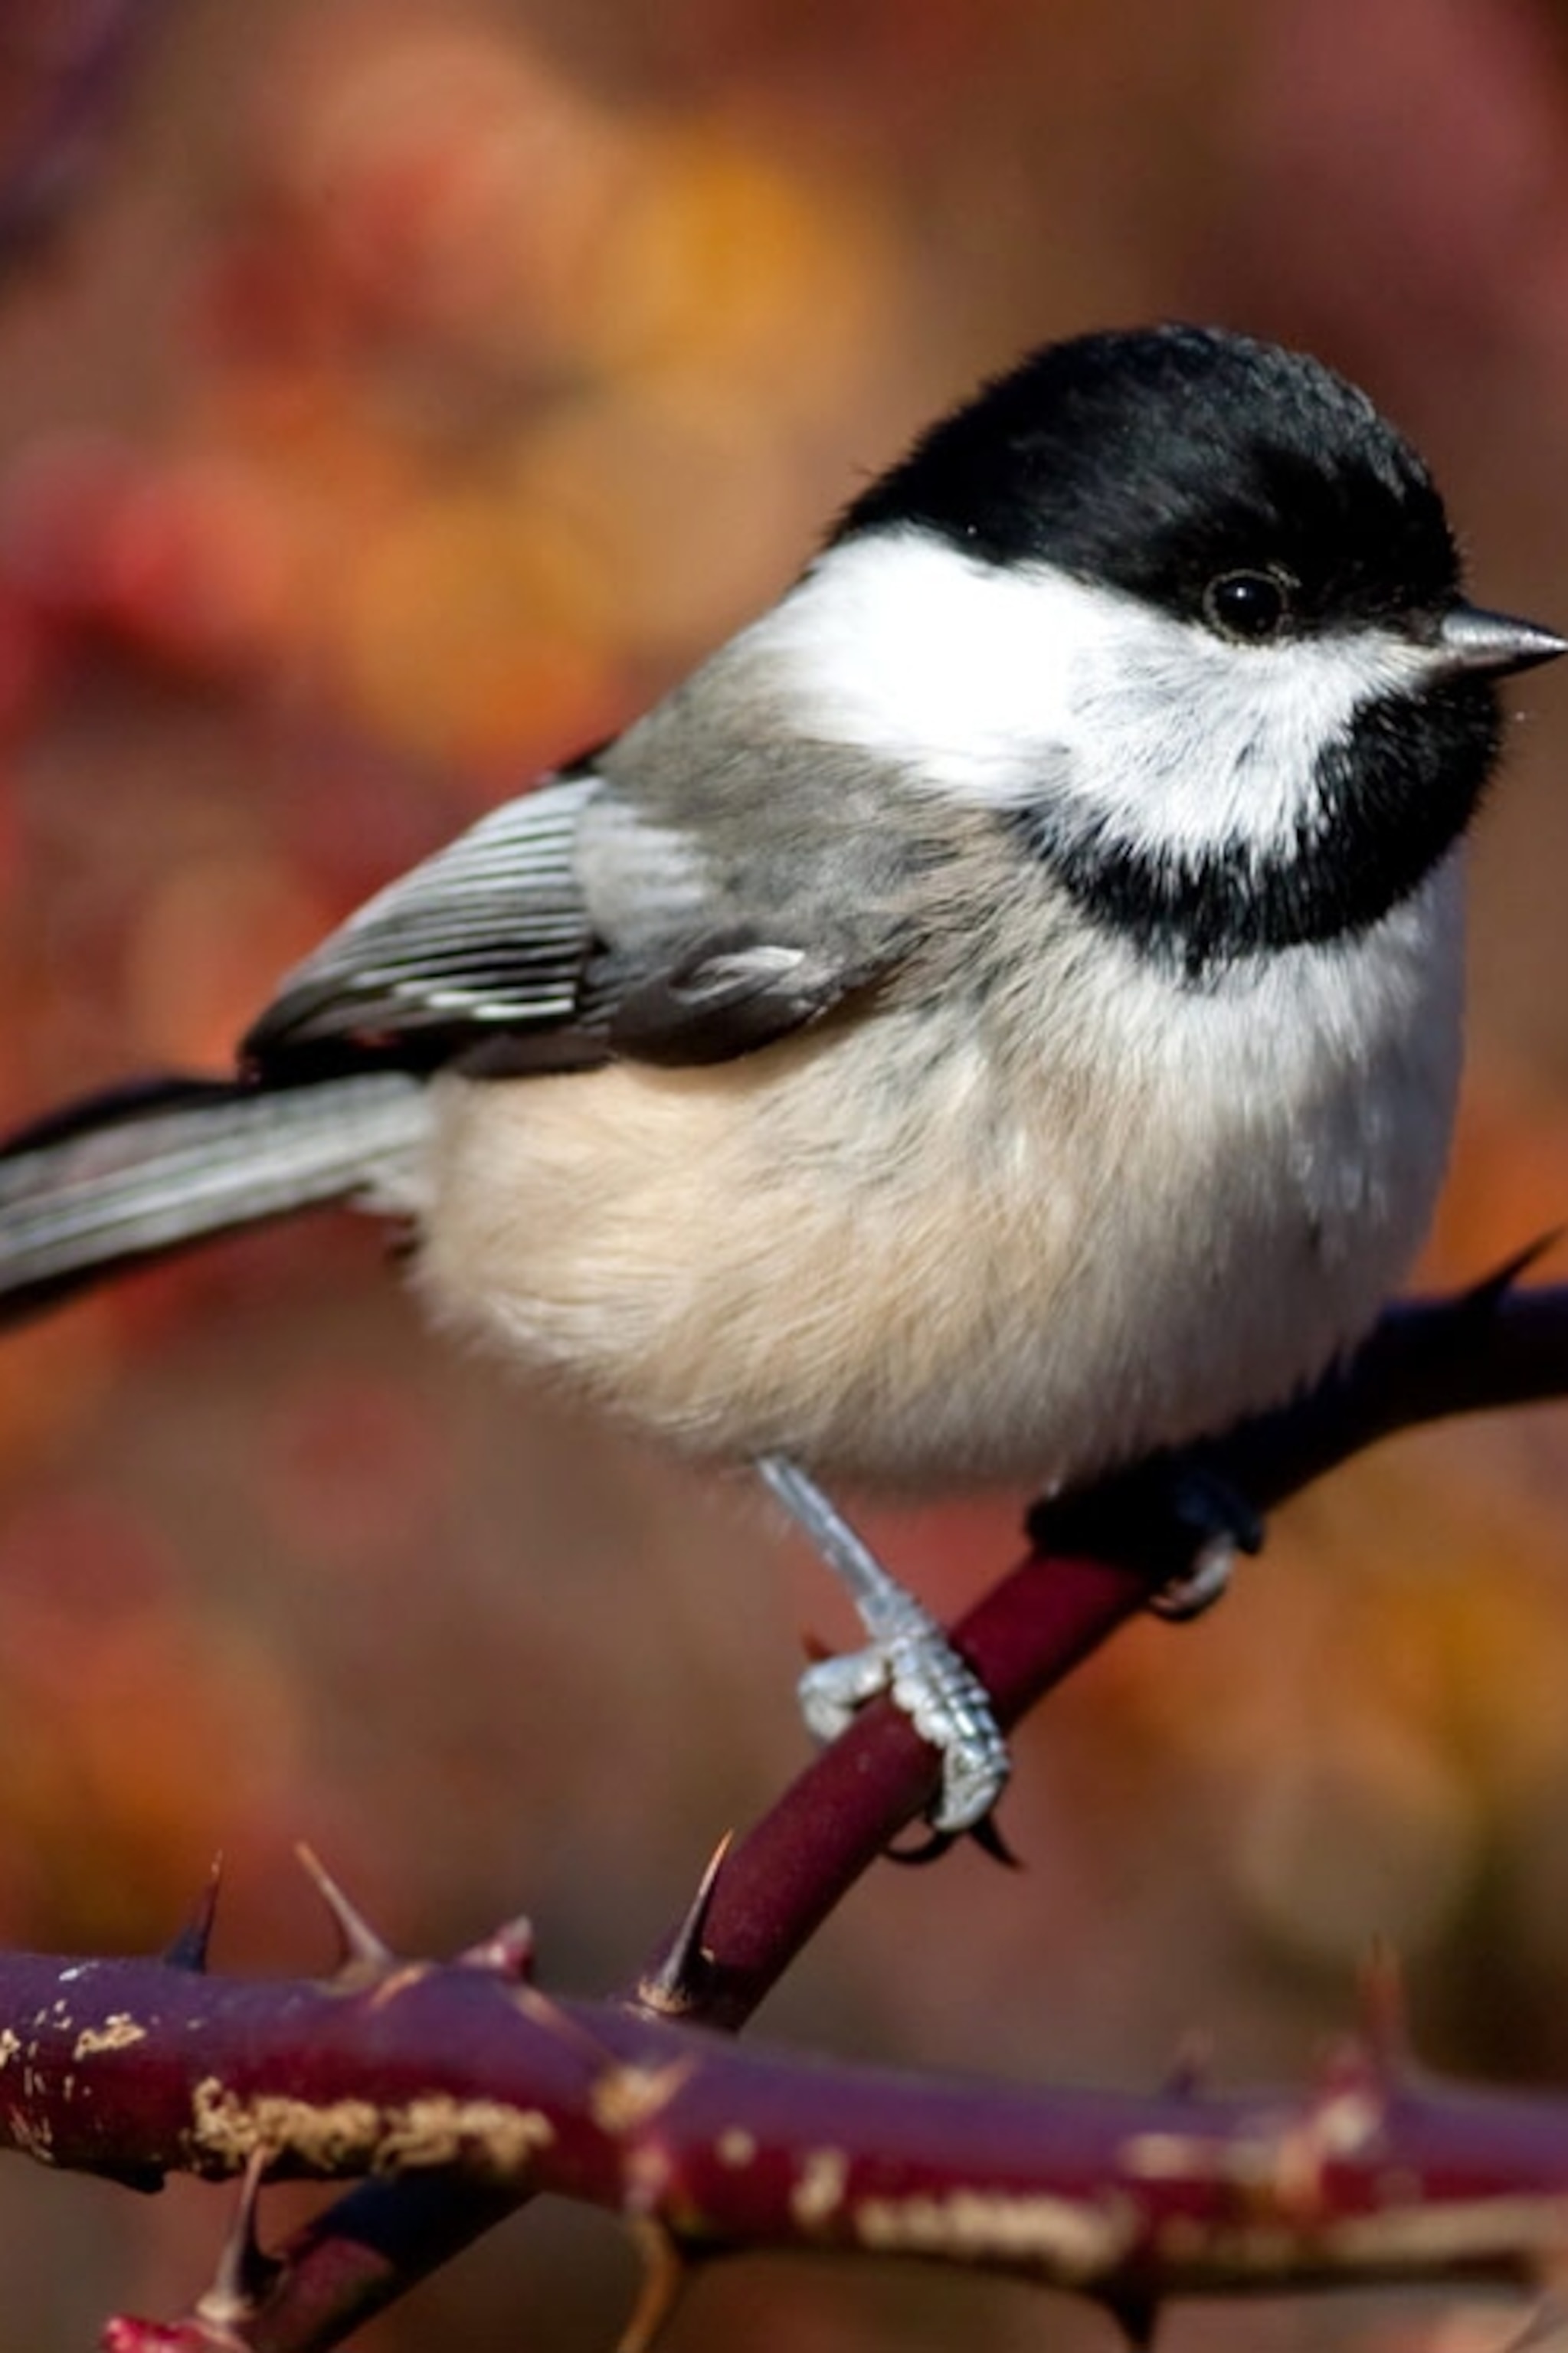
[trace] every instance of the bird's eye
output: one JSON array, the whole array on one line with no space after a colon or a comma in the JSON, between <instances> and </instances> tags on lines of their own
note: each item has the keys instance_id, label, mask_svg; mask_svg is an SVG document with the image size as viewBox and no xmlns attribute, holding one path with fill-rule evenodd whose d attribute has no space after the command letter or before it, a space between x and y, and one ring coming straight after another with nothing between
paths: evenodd
<instances>
[{"instance_id":1,"label":"bird's eye","mask_svg":"<svg viewBox=\"0 0 1568 2353\"><path fill-rule=\"evenodd\" d=\"M1289 582L1281 575L1272 571L1239 570L1217 576L1203 591L1202 608L1205 619L1218 633L1234 640L1257 643L1277 636L1290 613Z\"/></svg>"}]
</instances>

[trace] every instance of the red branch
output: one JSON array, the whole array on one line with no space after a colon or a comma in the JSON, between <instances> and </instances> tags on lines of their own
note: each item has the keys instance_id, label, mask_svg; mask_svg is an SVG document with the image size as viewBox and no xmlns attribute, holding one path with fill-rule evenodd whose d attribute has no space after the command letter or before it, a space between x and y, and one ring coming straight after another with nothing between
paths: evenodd
<instances>
[{"instance_id":1,"label":"red branch","mask_svg":"<svg viewBox=\"0 0 1568 2353\"><path fill-rule=\"evenodd\" d=\"M694 1915L673 1931L627 2000L630 2008L734 2028L742 2023L841 1896L930 1799L933 1760L901 1715L879 1703L794 1783L730 1854ZM1393 1312L1352 1364L1288 1410L1255 1420L1206 1451L1206 1468L1261 1507L1270 1506L1385 1434L1443 1416L1568 1393L1568 1289L1511 1290L1512 1270L1473 1294ZM1145 1602L1150 1577L1170 1572L1149 1506L1170 1490L1147 1465L1036 1528L1041 1547L981 1600L955 1636L992 1694L1002 1721L1011 1723ZM259 2353L319 2353L526 2199L534 2183L459 2169L366 2183L293 2237L267 2304L228 2338ZM1562 2147L1562 2116L1506 2104L1461 2105L1449 2098L1436 2102L1457 2198L1510 2180L1521 2197L1559 2194L1545 2142ZM16 2038L30 2039L47 2021L9 1972L64 1964L0 1964L0 2014ZM315 2055L300 2010L280 2078L294 2093ZM381 2100L380 2058L366 2048L353 2095ZM1534 2223L1502 2252L1511 2264L1534 2240ZM597 2045L620 2050L598 2015L589 2030ZM1444 2268L1443 2249L1430 2249L1426 2277ZM1541 2223L1555 2233L1564 2218L1555 2205ZM1288 2113L1303 2127L1312 2106L1298 2102ZM478 2081L494 2088L490 2052ZM1406 2116L1414 2096L1402 2089L1396 2105ZM1527 2163L1522 2142L1542 2134ZM1182 2116L1222 2115L1208 2104Z\"/></svg>"},{"instance_id":2,"label":"red branch","mask_svg":"<svg viewBox=\"0 0 1568 2353\"><path fill-rule=\"evenodd\" d=\"M1568 2228L1568 2104L1478 2094L1415 2080L1386 2048L1341 2052L1310 2091L1211 2098L1188 2086L1147 2098L948 2081L741 2050L728 2038L595 2004L547 2000L493 1956L449 1966L353 1960L327 1985L211 1979L154 1961L73 1964L17 1956L0 1965L7 2007L31 2022L5 2062L4 2125L11 2144L62 2165L126 2175L143 2168L334 2179L369 2173L465 2185L483 2197L551 2191L603 2207L651 2231L685 2263L736 2248L853 2250L1024 2277L1096 2295L1129 2318L1177 2293L1483 2278L1537 2283L1560 2254ZM271 2299L288 2290L247 2256L175 2335L128 2320L115 2325L116 2347L278 2345Z\"/></svg>"}]
</instances>

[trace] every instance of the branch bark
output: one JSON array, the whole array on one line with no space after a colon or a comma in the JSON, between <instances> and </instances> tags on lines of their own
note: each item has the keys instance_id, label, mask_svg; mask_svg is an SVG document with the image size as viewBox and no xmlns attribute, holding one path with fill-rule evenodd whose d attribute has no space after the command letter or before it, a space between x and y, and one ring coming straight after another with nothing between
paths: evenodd
<instances>
[{"instance_id":1,"label":"branch bark","mask_svg":"<svg viewBox=\"0 0 1568 2353\"><path fill-rule=\"evenodd\" d=\"M1559 2259L1568 2229L1568 2102L1485 2095L1416 2079L1386 2037L1340 2052L1310 2090L1212 2097L1187 2084L1147 2098L928 2078L740 2050L730 2038L597 2004L553 2000L519 1978L506 1959L477 1956L452 1965L353 1960L326 1985L212 1979L154 1961L71 1964L19 1956L0 1963L5 2009L33 2021L5 2063L5 2132L11 2144L54 2162L127 2178L145 2169L321 2179L377 2174L413 2187L433 2176L486 2197L551 2191L616 2212L659 2243L671 2284L701 2260L736 2249L843 2250L1018 2276L1093 2295L1139 2327L1173 2294L1484 2279L1538 2284ZM275 2346L274 2283L247 2247L176 2333L122 2319L111 2340L119 2348Z\"/></svg>"}]
</instances>

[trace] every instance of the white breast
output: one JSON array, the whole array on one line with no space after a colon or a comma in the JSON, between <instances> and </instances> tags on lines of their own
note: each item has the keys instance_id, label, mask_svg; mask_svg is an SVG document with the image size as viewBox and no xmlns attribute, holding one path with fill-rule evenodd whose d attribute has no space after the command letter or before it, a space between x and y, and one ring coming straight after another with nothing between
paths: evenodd
<instances>
[{"instance_id":1,"label":"white breast","mask_svg":"<svg viewBox=\"0 0 1568 2353\"><path fill-rule=\"evenodd\" d=\"M1022 996L991 1004L980 1030L967 1013L917 1011L802 1038L717 1070L659 1071L621 1064L591 1073L485 1084L442 1080L421 1283L439 1310L683 1447L724 1457L782 1449L821 1472L900 1487L1077 1480L1118 1458L1190 1439L1281 1398L1365 1329L1421 1240L1442 1170L1457 1071L1459 892L1456 862L1364 941L1270 958L1245 986L1184 991L1127 953L1063 976L1048 1010Z\"/></svg>"}]
</instances>

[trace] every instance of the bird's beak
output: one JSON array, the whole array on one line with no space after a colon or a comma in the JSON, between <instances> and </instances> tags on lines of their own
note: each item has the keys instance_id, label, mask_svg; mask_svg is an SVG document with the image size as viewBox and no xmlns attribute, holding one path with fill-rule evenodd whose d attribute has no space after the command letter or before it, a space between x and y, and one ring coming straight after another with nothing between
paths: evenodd
<instances>
[{"instance_id":1,"label":"bird's beak","mask_svg":"<svg viewBox=\"0 0 1568 2353\"><path fill-rule=\"evenodd\" d=\"M1438 679L1469 674L1499 677L1526 670L1568 653L1568 640L1555 632L1525 620L1460 603L1446 614L1437 629L1433 670Z\"/></svg>"}]
</instances>

